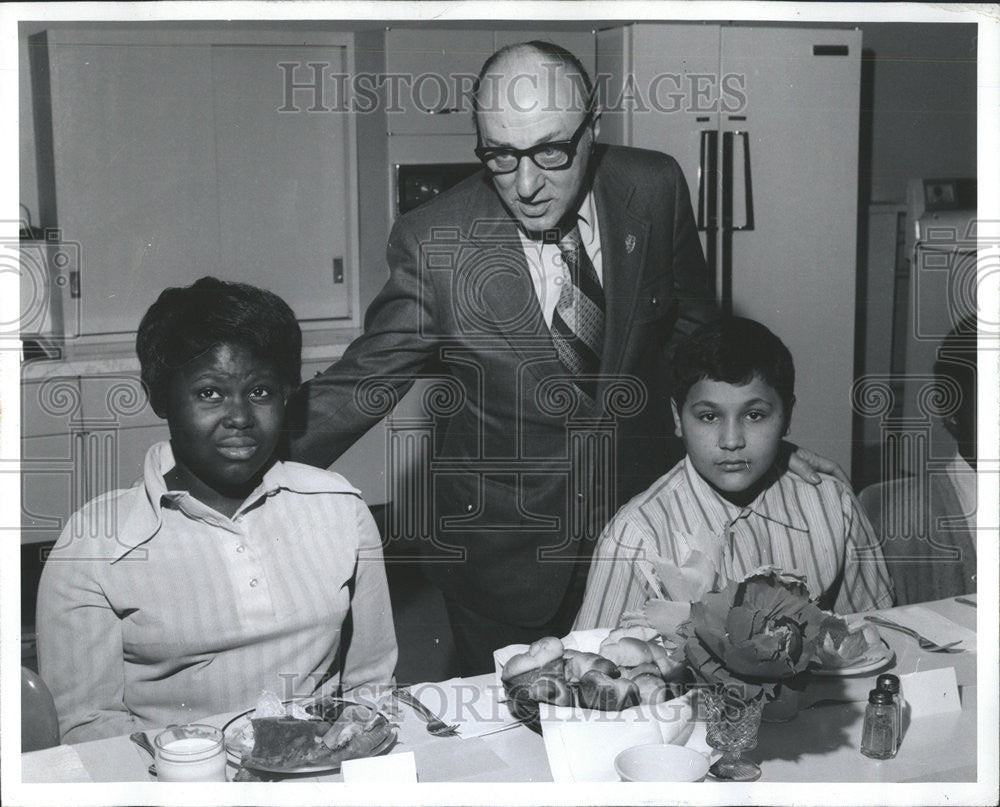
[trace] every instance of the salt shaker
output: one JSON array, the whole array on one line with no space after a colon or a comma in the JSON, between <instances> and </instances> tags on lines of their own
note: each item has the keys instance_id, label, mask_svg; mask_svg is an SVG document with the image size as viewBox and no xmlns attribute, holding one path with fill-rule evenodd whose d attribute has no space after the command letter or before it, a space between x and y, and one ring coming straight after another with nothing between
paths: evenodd
<instances>
[{"instance_id":1,"label":"salt shaker","mask_svg":"<svg viewBox=\"0 0 1000 807\"><path fill-rule=\"evenodd\" d=\"M903 700L900 691L900 680L896 675L889 673L883 673L878 676L876 684L876 689L890 693L893 697L895 703L897 719L897 750L901 743L902 735Z\"/></svg>"},{"instance_id":2,"label":"salt shaker","mask_svg":"<svg viewBox=\"0 0 1000 807\"><path fill-rule=\"evenodd\" d=\"M891 693L873 688L869 694L868 703L866 707L861 745L861 754L876 759L888 759L895 756L897 747L897 732L898 720L895 703Z\"/></svg>"}]
</instances>

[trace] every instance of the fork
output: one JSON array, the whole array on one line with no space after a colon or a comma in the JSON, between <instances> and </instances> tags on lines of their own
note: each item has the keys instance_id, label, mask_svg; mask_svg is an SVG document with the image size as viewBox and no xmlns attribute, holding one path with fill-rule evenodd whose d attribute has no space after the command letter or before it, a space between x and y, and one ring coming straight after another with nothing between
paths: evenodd
<instances>
[{"instance_id":1,"label":"fork","mask_svg":"<svg viewBox=\"0 0 1000 807\"><path fill-rule=\"evenodd\" d=\"M961 642L959 640L944 645L937 643L927 638L910 628L885 618L873 615L864 616L865 621L871 622L875 624L899 631L909 635L917 640L920 648L932 652L963 652L961 649L957 650L950 650Z\"/></svg>"},{"instance_id":2,"label":"fork","mask_svg":"<svg viewBox=\"0 0 1000 807\"><path fill-rule=\"evenodd\" d=\"M392 692L396 699L411 706L426 723L426 728L429 733L435 736L444 737L458 736L458 730L459 724L447 725L420 701L408 691L401 689L396 689Z\"/></svg>"}]
</instances>

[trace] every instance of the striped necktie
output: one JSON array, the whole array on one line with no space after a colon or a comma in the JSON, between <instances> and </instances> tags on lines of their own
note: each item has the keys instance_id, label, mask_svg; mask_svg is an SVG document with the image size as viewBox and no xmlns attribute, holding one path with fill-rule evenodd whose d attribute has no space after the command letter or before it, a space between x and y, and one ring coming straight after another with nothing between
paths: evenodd
<instances>
[{"instance_id":1,"label":"striped necktie","mask_svg":"<svg viewBox=\"0 0 1000 807\"><path fill-rule=\"evenodd\" d=\"M557 243L569 274L564 283L552 317L551 333L560 361L574 377L574 383L591 398L596 398L597 374L599 370L604 337L605 299L601 283L582 243L578 227L574 227Z\"/></svg>"}]
</instances>

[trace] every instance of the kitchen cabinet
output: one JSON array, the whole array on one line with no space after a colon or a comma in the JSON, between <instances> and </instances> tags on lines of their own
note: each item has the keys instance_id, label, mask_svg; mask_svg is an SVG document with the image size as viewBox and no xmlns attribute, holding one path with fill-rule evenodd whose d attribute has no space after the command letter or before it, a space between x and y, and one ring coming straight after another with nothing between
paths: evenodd
<instances>
[{"instance_id":1,"label":"kitchen cabinet","mask_svg":"<svg viewBox=\"0 0 1000 807\"><path fill-rule=\"evenodd\" d=\"M80 379L75 375L56 376L23 383L21 387L22 438L21 445L21 544L49 543L57 539L70 514L86 501L86 488L83 479L82 438L80 434L83 418Z\"/></svg>"},{"instance_id":2,"label":"kitchen cabinet","mask_svg":"<svg viewBox=\"0 0 1000 807\"><path fill-rule=\"evenodd\" d=\"M357 185L352 118L344 111L313 109L316 94L308 88L318 63L323 77L352 71L350 35L260 30L241 33L227 29L135 26L100 29L60 25L32 38L32 71L39 156L42 221L60 229L63 241L79 245L79 331L96 342L134 332L144 311L166 285L185 285L206 274L268 287L287 300L306 328L357 324Z\"/></svg>"},{"instance_id":3,"label":"kitchen cabinet","mask_svg":"<svg viewBox=\"0 0 1000 807\"><path fill-rule=\"evenodd\" d=\"M795 359L797 401L791 424L790 438L837 461L843 468L851 468L856 268L858 151L861 31L691 24L636 24L598 32L597 72L609 75L603 94L602 140L666 152L677 159L685 174L720 304L734 313L760 320L785 342Z\"/></svg>"},{"instance_id":4,"label":"kitchen cabinet","mask_svg":"<svg viewBox=\"0 0 1000 807\"><path fill-rule=\"evenodd\" d=\"M83 436L77 433L68 433L60 435L25 437L21 442L21 519L21 545L53 542L57 540L70 515L87 500L85 483L83 477Z\"/></svg>"},{"instance_id":5,"label":"kitchen cabinet","mask_svg":"<svg viewBox=\"0 0 1000 807\"><path fill-rule=\"evenodd\" d=\"M474 130L471 105L471 92L476 77L483 63L494 50L494 36L492 30L466 30L389 28L385 33L385 68L387 79L385 91L387 130L390 136L472 134Z\"/></svg>"}]
</instances>

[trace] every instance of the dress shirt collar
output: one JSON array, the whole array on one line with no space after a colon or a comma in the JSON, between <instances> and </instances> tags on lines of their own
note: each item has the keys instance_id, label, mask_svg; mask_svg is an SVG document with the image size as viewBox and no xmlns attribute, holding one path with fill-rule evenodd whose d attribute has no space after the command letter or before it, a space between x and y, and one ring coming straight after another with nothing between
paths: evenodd
<instances>
[{"instance_id":1,"label":"dress shirt collar","mask_svg":"<svg viewBox=\"0 0 1000 807\"><path fill-rule=\"evenodd\" d=\"M598 228L593 191L591 190L585 196L577 213L577 224L579 228L582 244L590 256L593 252L592 246L597 236Z\"/></svg>"},{"instance_id":2,"label":"dress shirt collar","mask_svg":"<svg viewBox=\"0 0 1000 807\"><path fill-rule=\"evenodd\" d=\"M581 243L590 255L595 240L598 236L598 227L596 209L593 191L591 188L583 199L576 213L575 222L579 227L581 239ZM518 231L523 242L538 244L544 242L539 239L532 239L519 224Z\"/></svg>"},{"instance_id":3,"label":"dress shirt collar","mask_svg":"<svg viewBox=\"0 0 1000 807\"><path fill-rule=\"evenodd\" d=\"M962 513L968 514L967 521L974 526L977 497L976 485L977 481L976 472L962 455L956 449L955 454L944 469L954 489Z\"/></svg>"},{"instance_id":4,"label":"dress shirt collar","mask_svg":"<svg viewBox=\"0 0 1000 807\"><path fill-rule=\"evenodd\" d=\"M798 483L792 474L772 466L765 476L768 483L764 490L747 506L741 507L726 500L703 478L699 475L687 457L684 458L684 472L690 488L697 503L710 519L710 529L721 531L740 518L752 513L766 520L800 531L808 532L809 528L802 513L794 507L794 500L790 501L788 488ZM803 480L801 484L810 484Z\"/></svg>"},{"instance_id":5,"label":"dress shirt collar","mask_svg":"<svg viewBox=\"0 0 1000 807\"><path fill-rule=\"evenodd\" d=\"M164 477L176 464L169 441L162 441L150 447L145 457L142 486L146 495L141 503L127 514L119 529L117 547L110 561L114 562L136 547L150 540L158 532L162 522L162 507L166 504L182 511L189 516L230 530L232 521L201 502L187 492L168 489ZM282 490L305 494L322 493L346 493L360 496L360 492L338 475L304 465L277 461L265 474L260 484L240 507L238 512L246 510L263 497L272 496Z\"/></svg>"}]
</instances>

